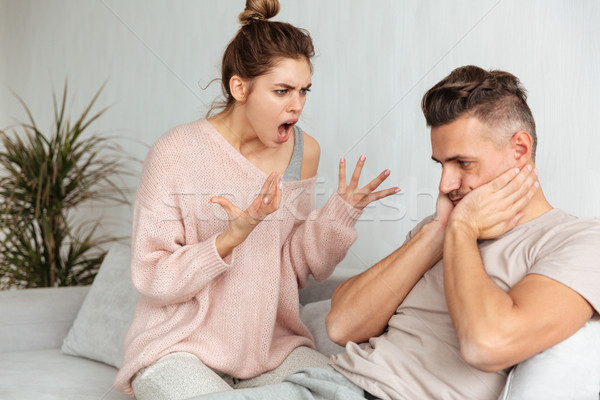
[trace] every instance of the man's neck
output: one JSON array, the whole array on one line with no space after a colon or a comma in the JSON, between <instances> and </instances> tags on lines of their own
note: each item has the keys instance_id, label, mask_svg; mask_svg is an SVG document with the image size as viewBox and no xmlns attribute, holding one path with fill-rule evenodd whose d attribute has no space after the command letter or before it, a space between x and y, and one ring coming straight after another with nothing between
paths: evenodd
<instances>
[{"instance_id":1,"label":"man's neck","mask_svg":"<svg viewBox=\"0 0 600 400\"><path fill-rule=\"evenodd\" d=\"M541 187L531 200L526 207L522 210L524 214L523 218L519 221L518 225L523 224L536 218L553 209L553 208L550 204L546 199Z\"/></svg>"}]
</instances>

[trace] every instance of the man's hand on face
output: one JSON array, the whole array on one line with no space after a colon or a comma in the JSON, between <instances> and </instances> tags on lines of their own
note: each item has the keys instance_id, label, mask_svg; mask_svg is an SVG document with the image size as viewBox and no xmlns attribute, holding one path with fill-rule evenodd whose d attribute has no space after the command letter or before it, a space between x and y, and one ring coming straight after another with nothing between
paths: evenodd
<instances>
[{"instance_id":1,"label":"man's hand on face","mask_svg":"<svg viewBox=\"0 0 600 400\"><path fill-rule=\"evenodd\" d=\"M447 195L440 192L437 199L436 204L436 210L434 220L438 221L444 229L447 225L451 214L454 208L454 206L452 202Z\"/></svg>"},{"instance_id":2,"label":"man's hand on face","mask_svg":"<svg viewBox=\"0 0 600 400\"><path fill-rule=\"evenodd\" d=\"M514 228L523 216L523 209L533 197L539 187L536 170L528 164L523 170L512 168L491 181L477 188L466 195L450 212L448 223L449 229L460 229L474 239L491 239L496 238Z\"/></svg>"}]
</instances>

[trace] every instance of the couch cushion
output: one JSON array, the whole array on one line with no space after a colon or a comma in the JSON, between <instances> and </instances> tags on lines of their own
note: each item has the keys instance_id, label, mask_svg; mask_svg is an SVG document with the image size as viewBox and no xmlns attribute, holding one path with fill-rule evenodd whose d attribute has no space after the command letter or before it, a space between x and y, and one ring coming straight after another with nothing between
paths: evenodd
<instances>
[{"instance_id":1,"label":"couch cushion","mask_svg":"<svg viewBox=\"0 0 600 400\"><path fill-rule=\"evenodd\" d=\"M328 299L332 298L332 294L338 285L355 275L363 271L349 268L336 268L330 277L323 281L318 282L310 275L307 286L299 291L299 298L300 304L306 304Z\"/></svg>"},{"instance_id":2,"label":"couch cushion","mask_svg":"<svg viewBox=\"0 0 600 400\"><path fill-rule=\"evenodd\" d=\"M300 312L300 318L310 331L314 337L316 346L318 351L328 356L339 353L344 351L344 347L338 345L330 340L327 334L325 324L325 319L329 311L331 304L331 300L323 300L316 302L310 303L303 306Z\"/></svg>"},{"instance_id":3,"label":"couch cushion","mask_svg":"<svg viewBox=\"0 0 600 400\"><path fill-rule=\"evenodd\" d=\"M598 400L600 391L600 320L596 319L588 322L577 332L569 338L542 352L522 362L512 369L499 400L525 400L534 399L555 400L566 399L589 400Z\"/></svg>"},{"instance_id":4,"label":"couch cushion","mask_svg":"<svg viewBox=\"0 0 600 400\"><path fill-rule=\"evenodd\" d=\"M88 292L90 287L78 287L43 288L0 291L0 353L24 350L34 350L54 348L59 348L63 340L73 323L84 299Z\"/></svg>"},{"instance_id":5,"label":"couch cushion","mask_svg":"<svg viewBox=\"0 0 600 400\"><path fill-rule=\"evenodd\" d=\"M129 327L137 299L137 292L132 283L130 272L130 246L115 243L108 252L72 326L62 345L62 351L67 354L81 356L120 368L122 362L123 344L124 337Z\"/></svg>"},{"instance_id":6,"label":"couch cushion","mask_svg":"<svg viewBox=\"0 0 600 400\"><path fill-rule=\"evenodd\" d=\"M39 400L131 400L131 398L112 387L114 378L117 373L117 369L101 363L82 358L65 355L58 348L45 350L5 353L0 358L0 399Z\"/></svg>"}]
</instances>

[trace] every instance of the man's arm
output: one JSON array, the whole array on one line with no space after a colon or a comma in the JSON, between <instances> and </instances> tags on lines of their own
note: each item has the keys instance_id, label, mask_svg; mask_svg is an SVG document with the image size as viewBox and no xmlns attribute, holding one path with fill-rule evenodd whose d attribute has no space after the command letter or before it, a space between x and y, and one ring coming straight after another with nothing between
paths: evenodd
<instances>
[{"instance_id":1,"label":"man's arm","mask_svg":"<svg viewBox=\"0 0 600 400\"><path fill-rule=\"evenodd\" d=\"M357 343L365 342L370 338L381 334L387 326L389 320L409 292L422 276L428 270L441 258L446 220L436 218L427 224L413 237L401 247L366 271L354 277L347 280L337 287L332 296L331 309L326 319L326 326L329 337L335 342L343 346L349 341Z\"/></svg>"},{"instance_id":2,"label":"man's arm","mask_svg":"<svg viewBox=\"0 0 600 400\"><path fill-rule=\"evenodd\" d=\"M444 281L446 298L451 318L457 333L463 357L469 364L486 371L497 371L515 364L569 337L588 321L594 311L583 297L563 284L541 275L533 274L526 276L507 293L495 284L486 273L477 245L477 239L494 238L512 229L519 220L519 212L532 197L537 187L534 174L523 170L518 175L510 171L493 181L471 197L466 196L456 207L448 223L444 245Z\"/></svg>"}]
</instances>

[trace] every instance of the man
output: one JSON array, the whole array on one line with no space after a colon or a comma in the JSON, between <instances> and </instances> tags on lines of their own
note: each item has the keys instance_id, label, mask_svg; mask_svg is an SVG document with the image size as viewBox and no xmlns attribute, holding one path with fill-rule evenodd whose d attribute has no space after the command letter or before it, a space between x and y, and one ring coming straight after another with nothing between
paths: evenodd
<instances>
[{"instance_id":1,"label":"man","mask_svg":"<svg viewBox=\"0 0 600 400\"><path fill-rule=\"evenodd\" d=\"M206 398L249 399L497 399L505 383L508 368L570 337L600 311L600 221L596 219L578 219L549 205L539 185L535 163L536 137L534 120L527 104L525 91L516 77L504 71L487 71L470 65L455 70L426 93L421 106L431 130L432 158L442 166L436 214L426 219L410 232L404 245L366 271L342 283L335 291L326 324L331 340L347 347L345 352L331 358L332 367L300 371L279 385L215 395Z\"/></svg>"}]
</instances>

